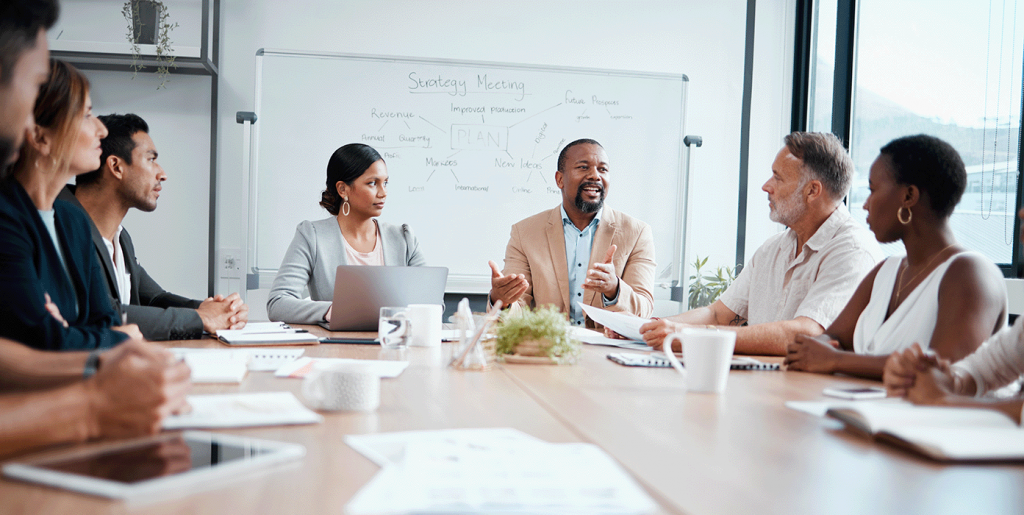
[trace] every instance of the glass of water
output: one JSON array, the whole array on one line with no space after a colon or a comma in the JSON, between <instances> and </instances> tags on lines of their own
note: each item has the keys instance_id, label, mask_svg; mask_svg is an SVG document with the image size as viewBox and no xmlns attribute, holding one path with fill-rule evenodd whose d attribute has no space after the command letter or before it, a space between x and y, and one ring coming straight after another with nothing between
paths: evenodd
<instances>
[{"instance_id":1,"label":"glass of water","mask_svg":"<svg viewBox=\"0 0 1024 515\"><path fill-rule=\"evenodd\" d=\"M408 318L408 311L406 307L381 307L380 312L378 331L378 337L383 348L388 349L406 349L412 337L412 331L411 324Z\"/></svg>"}]
</instances>

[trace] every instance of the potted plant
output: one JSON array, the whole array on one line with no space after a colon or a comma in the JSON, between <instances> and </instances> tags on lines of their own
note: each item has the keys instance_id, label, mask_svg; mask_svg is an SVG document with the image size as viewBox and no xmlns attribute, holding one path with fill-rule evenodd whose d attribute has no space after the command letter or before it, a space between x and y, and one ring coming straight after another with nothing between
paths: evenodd
<instances>
[{"instance_id":1,"label":"potted plant","mask_svg":"<svg viewBox=\"0 0 1024 515\"><path fill-rule=\"evenodd\" d=\"M170 36L172 30L178 27L177 23L171 23L166 5L161 0L126 0L122 8L122 13L128 23L128 27L126 37L131 45L133 80L138 71L146 67L138 62L141 52L140 44L156 45L156 60L158 64L156 75L162 80L157 89L164 89L168 80L170 67L175 67L172 43Z\"/></svg>"},{"instance_id":2,"label":"potted plant","mask_svg":"<svg viewBox=\"0 0 1024 515\"><path fill-rule=\"evenodd\" d=\"M551 305L535 309L525 308L516 313L504 313L496 331L497 340L495 348L496 355L504 357L506 361L565 364L575 362L581 352L581 342L573 336L565 315Z\"/></svg>"},{"instance_id":3,"label":"potted plant","mask_svg":"<svg viewBox=\"0 0 1024 515\"><path fill-rule=\"evenodd\" d=\"M688 310L711 305L731 284L735 278L735 268L719 266L714 274L702 274L701 268L706 265L708 258L701 259L698 255L694 264L695 272L690 277L688 304Z\"/></svg>"}]
</instances>

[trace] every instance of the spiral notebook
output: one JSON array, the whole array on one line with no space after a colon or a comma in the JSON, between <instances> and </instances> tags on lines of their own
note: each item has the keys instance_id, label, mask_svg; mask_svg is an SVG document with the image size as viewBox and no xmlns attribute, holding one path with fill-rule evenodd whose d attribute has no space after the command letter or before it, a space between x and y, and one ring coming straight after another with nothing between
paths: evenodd
<instances>
[{"instance_id":1,"label":"spiral notebook","mask_svg":"<svg viewBox=\"0 0 1024 515\"><path fill-rule=\"evenodd\" d=\"M671 364L659 353L646 354L632 353L611 353L607 355L607 359L624 366L637 367L671 368ZM768 363L747 357L734 357L731 361L730 370L780 370L779 363Z\"/></svg>"}]
</instances>

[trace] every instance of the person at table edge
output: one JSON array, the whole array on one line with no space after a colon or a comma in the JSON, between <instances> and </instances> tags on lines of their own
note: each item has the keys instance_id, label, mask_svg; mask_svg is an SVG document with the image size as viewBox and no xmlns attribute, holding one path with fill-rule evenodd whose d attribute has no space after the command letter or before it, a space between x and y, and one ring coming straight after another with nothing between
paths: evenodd
<instances>
[{"instance_id":1,"label":"person at table edge","mask_svg":"<svg viewBox=\"0 0 1024 515\"><path fill-rule=\"evenodd\" d=\"M171 353L152 344L132 339L110 350L78 351L40 351L6 338L0 338L0 454L5 456L32 448L61 443L152 434L159 430L161 421L167 414L182 408L190 385L188 365L173 359ZM49 70L46 30L56 22L58 6L55 0L13 0L0 4L0 171L10 163L29 129L34 127L33 106L41 86L47 80ZM49 306L41 316L48 317L59 314Z\"/></svg>"},{"instance_id":2,"label":"person at table edge","mask_svg":"<svg viewBox=\"0 0 1024 515\"><path fill-rule=\"evenodd\" d=\"M562 205L529 217L513 225L505 257L505 267L501 271L493 261L489 262L492 272L489 304L499 300L513 311L528 306L552 305L569 315L571 324L593 326L577 303L649 317L653 310L653 281L655 270L655 253L652 230L648 224L605 206L611 176L609 160L603 147L593 139L579 139L566 145L559 154L554 180L562 193Z\"/></svg>"},{"instance_id":3,"label":"person at table edge","mask_svg":"<svg viewBox=\"0 0 1024 515\"><path fill-rule=\"evenodd\" d=\"M787 346L797 334L820 335L840 313L863 277L883 257L872 233L851 217L843 202L851 184L854 168L851 158L835 135L825 133L793 132L787 136L772 165L772 174L762 188L768 195L771 220L786 226L786 230L770 238L758 248L729 288L711 306L698 308L667 318L648 322L639 329L649 345L660 346L666 336L687 326L716 327L737 332L735 352L741 354L785 355Z\"/></svg>"}]
</instances>

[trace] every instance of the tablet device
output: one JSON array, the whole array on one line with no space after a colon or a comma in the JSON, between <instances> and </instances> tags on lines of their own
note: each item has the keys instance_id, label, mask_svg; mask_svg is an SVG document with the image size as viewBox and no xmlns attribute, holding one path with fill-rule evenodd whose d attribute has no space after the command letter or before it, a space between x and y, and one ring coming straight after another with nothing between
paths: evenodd
<instances>
[{"instance_id":1,"label":"tablet device","mask_svg":"<svg viewBox=\"0 0 1024 515\"><path fill-rule=\"evenodd\" d=\"M167 433L153 437L89 448L40 459L8 463L3 466L3 474L7 477L104 497L128 499L165 492L191 493L209 486L217 480L236 477L243 473L303 457L306 451L302 445L196 431L186 431L181 433Z\"/></svg>"},{"instance_id":2,"label":"tablet device","mask_svg":"<svg viewBox=\"0 0 1024 515\"><path fill-rule=\"evenodd\" d=\"M448 272L447 267L372 266L342 265L337 267L331 321L320 325L332 331L368 331L377 332L381 306L403 307L412 304L444 304L444 294Z\"/></svg>"}]
</instances>

